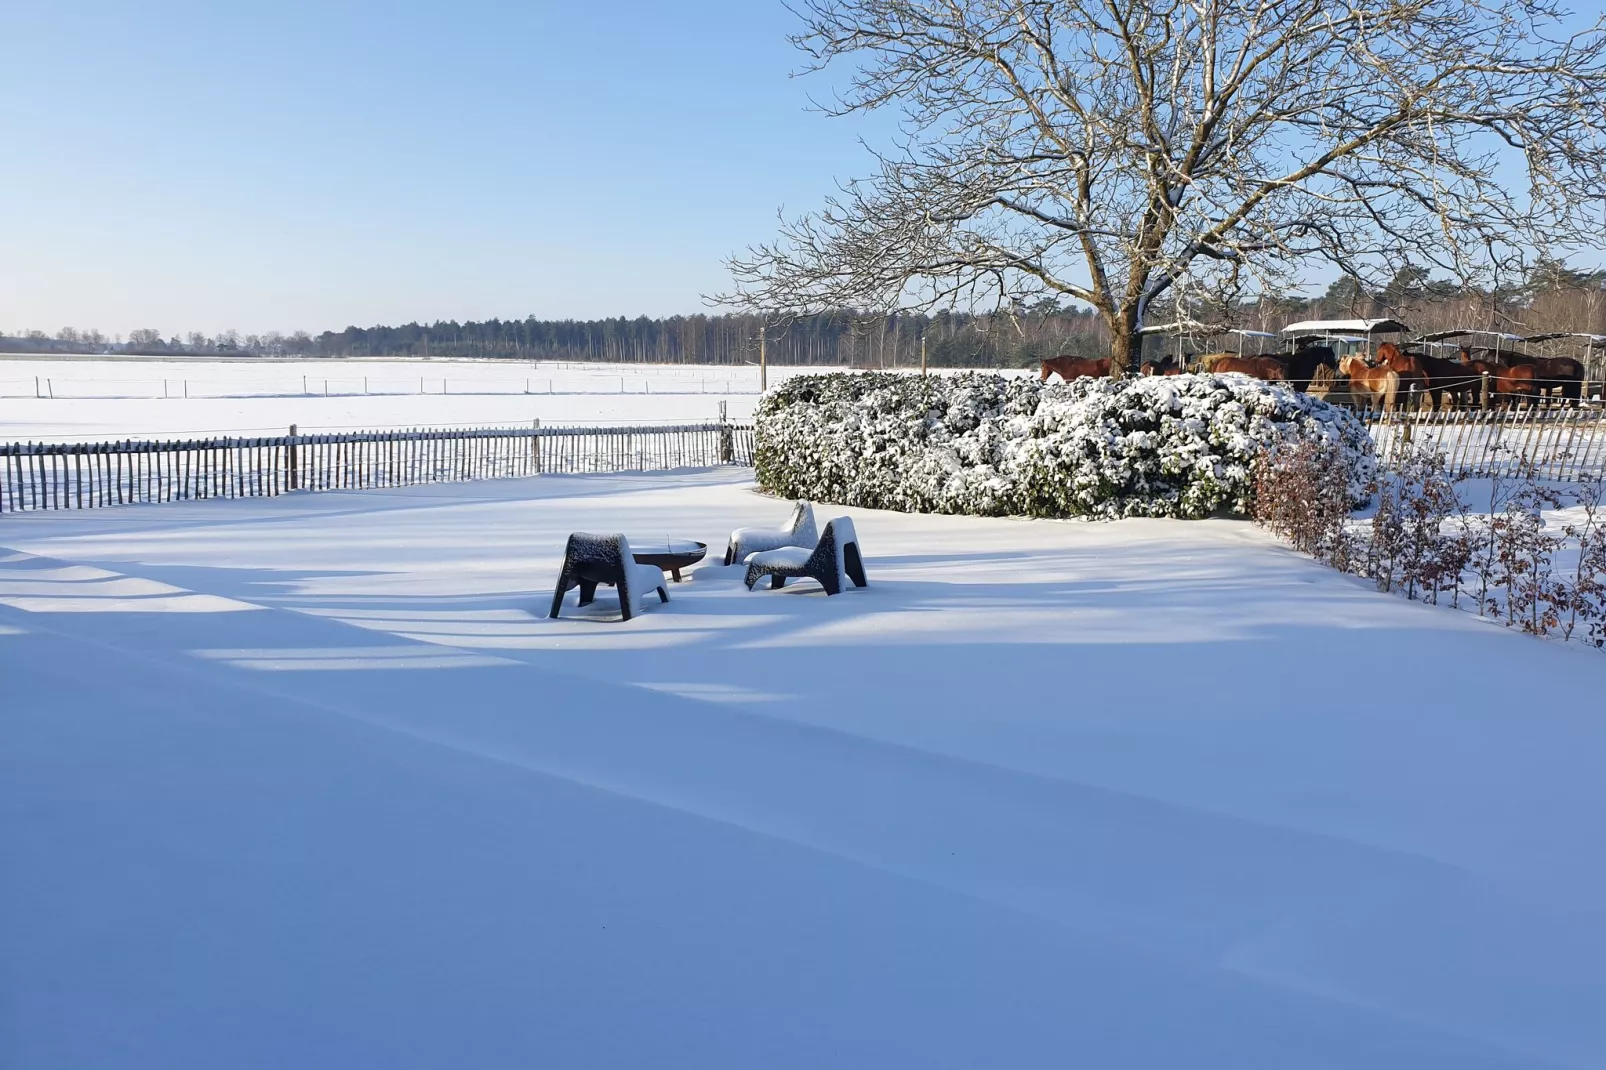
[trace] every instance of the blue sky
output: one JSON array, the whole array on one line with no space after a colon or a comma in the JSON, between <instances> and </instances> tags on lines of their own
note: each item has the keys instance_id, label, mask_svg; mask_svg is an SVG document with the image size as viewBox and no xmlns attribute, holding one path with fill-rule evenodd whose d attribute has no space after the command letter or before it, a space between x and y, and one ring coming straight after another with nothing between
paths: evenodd
<instances>
[{"instance_id":1,"label":"blue sky","mask_svg":"<svg viewBox=\"0 0 1606 1070\"><path fill-rule=\"evenodd\" d=\"M778 1L455 3L15 3L0 14L6 57L0 77L0 331L152 327L164 331L338 329L348 324L497 316L585 317L702 311L701 294L726 285L721 256L773 233L776 208L812 209L835 180L867 170L857 124L808 111L808 94L830 92L823 77L789 78L801 58L783 39L795 21Z\"/></svg>"}]
</instances>

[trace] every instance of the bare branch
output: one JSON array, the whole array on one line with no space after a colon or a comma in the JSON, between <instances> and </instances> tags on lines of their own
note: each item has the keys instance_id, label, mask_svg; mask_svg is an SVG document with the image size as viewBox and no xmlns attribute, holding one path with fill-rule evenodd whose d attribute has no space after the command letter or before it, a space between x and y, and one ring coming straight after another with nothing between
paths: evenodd
<instances>
[{"instance_id":1,"label":"bare branch","mask_svg":"<svg viewBox=\"0 0 1606 1070\"><path fill-rule=\"evenodd\" d=\"M736 290L717 299L750 309L929 308L969 302L1007 306L1055 295L1083 301L1101 312L1123 360L1149 306L1167 292L1239 292L1325 262L1361 282L1381 282L1406 263L1436 265L1465 280L1489 277L1514 255L1557 256L1600 245L1598 221L1606 190L1606 19L1568 33L1569 15L1542 0L797 0L807 69L845 62L851 74L831 113L897 108L909 139L897 152L877 154L874 177L845 185L819 212L783 224L779 237L730 260Z\"/></svg>"}]
</instances>

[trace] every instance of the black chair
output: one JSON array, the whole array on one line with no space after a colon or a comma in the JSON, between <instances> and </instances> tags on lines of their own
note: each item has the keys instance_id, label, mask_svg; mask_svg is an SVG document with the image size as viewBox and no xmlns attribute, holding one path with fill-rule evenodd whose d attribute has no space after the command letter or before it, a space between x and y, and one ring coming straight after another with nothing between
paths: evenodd
<instances>
[{"instance_id":1,"label":"black chair","mask_svg":"<svg viewBox=\"0 0 1606 1070\"><path fill-rule=\"evenodd\" d=\"M749 553L787 547L810 547L816 544L818 537L815 519L811 503L798 500L784 528L741 528L731 532L724 559L725 566L742 563Z\"/></svg>"},{"instance_id":2,"label":"black chair","mask_svg":"<svg viewBox=\"0 0 1606 1070\"><path fill-rule=\"evenodd\" d=\"M781 589L788 578L808 577L817 580L830 596L841 592L845 579L851 579L855 587L864 588L867 583L861 552L852 522L849 518L841 517L828 522L815 548L784 547L748 555L745 585L750 591L763 576L769 576L771 589Z\"/></svg>"},{"instance_id":3,"label":"black chair","mask_svg":"<svg viewBox=\"0 0 1606 1070\"><path fill-rule=\"evenodd\" d=\"M579 607L594 602L597 585L604 584L617 587L622 617L626 622L641 611L643 593L656 588L662 604L670 601L662 570L656 566L637 563L623 534L603 535L573 533L568 537L563 565L554 594L549 617L558 618L566 591L576 587L580 588Z\"/></svg>"}]
</instances>

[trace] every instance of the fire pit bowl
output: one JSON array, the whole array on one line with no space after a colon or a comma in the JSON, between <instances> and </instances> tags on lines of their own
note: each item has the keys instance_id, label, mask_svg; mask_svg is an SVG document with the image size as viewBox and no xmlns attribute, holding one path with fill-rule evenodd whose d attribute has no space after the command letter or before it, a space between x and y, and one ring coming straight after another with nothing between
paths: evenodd
<instances>
[{"instance_id":1,"label":"fire pit bowl","mask_svg":"<svg viewBox=\"0 0 1606 1070\"><path fill-rule=\"evenodd\" d=\"M707 543L688 540L668 539L649 539L639 542L632 537L630 544L633 558L638 563L656 566L670 573L674 582L681 582L681 569L689 567L703 560L707 551Z\"/></svg>"}]
</instances>

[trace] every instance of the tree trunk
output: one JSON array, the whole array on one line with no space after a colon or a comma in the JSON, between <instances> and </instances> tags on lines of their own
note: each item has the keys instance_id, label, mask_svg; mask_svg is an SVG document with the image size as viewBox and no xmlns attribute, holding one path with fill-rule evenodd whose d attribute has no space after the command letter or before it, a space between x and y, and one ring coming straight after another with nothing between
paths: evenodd
<instances>
[{"instance_id":1,"label":"tree trunk","mask_svg":"<svg viewBox=\"0 0 1606 1070\"><path fill-rule=\"evenodd\" d=\"M1110 351L1111 363L1110 376L1116 379L1136 370L1141 357L1142 338L1138 333L1136 308L1127 308L1108 320L1111 338Z\"/></svg>"}]
</instances>

